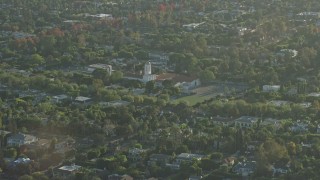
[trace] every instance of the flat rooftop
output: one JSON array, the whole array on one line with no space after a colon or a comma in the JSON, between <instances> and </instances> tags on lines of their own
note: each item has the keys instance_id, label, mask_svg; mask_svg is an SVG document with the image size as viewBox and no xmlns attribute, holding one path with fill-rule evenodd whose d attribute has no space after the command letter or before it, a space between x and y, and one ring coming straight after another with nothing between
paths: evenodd
<instances>
[{"instance_id":1,"label":"flat rooftop","mask_svg":"<svg viewBox=\"0 0 320 180\"><path fill-rule=\"evenodd\" d=\"M69 166L63 166L59 168L59 170L72 172L73 171L77 170L81 168L81 166L76 165L73 165Z\"/></svg>"}]
</instances>

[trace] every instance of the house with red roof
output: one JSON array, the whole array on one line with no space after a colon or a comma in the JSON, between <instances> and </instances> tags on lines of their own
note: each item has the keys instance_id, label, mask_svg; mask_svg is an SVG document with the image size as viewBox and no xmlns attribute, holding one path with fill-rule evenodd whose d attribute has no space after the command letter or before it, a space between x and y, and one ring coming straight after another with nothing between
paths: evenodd
<instances>
[{"instance_id":1,"label":"house with red roof","mask_svg":"<svg viewBox=\"0 0 320 180\"><path fill-rule=\"evenodd\" d=\"M162 74L161 74L156 77L156 81L158 84L162 84L163 81L167 80L171 80L174 84L175 87L180 87L182 91L183 92L188 93L193 89L200 86L201 84L200 79L195 76L190 76L182 74L170 73L164 73Z\"/></svg>"}]
</instances>

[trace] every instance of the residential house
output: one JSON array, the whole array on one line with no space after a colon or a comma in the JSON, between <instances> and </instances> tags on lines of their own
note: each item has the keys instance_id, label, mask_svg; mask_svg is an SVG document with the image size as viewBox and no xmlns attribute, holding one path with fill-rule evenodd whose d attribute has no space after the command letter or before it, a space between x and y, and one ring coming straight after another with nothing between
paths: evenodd
<instances>
[{"instance_id":1,"label":"residential house","mask_svg":"<svg viewBox=\"0 0 320 180\"><path fill-rule=\"evenodd\" d=\"M256 151L261 144L261 142L259 141L253 141L249 142L246 146L245 154L247 158L254 158L255 152L256 154Z\"/></svg>"},{"instance_id":2,"label":"residential house","mask_svg":"<svg viewBox=\"0 0 320 180\"><path fill-rule=\"evenodd\" d=\"M297 50L289 49L281 49L280 52L279 52L275 54L282 57L287 56L288 56L292 58L296 57L298 55L298 51Z\"/></svg>"},{"instance_id":3,"label":"residential house","mask_svg":"<svg viewBox=\"0 0 320 180\"><path fill-rule=\"evenodd\" d=\"M210 45L212 46L208 46L208 51L209 49L210 54L215 55L219 55L221 53L226 52L229 48L228 46L224 46ZM216 59L216 61L221 61L220 59Z\"/></svg>"},{"instance_id":4,"label":"residential house","mask_svg":"<svg viewBox=\"0 0 320 180\"><path fill-rule=\"evenodd\" d=\"M151 59L153 61L163 61L167 62L169 59L169 55L165 53L161 53L151 52L149 54L148 52L149 59Z\"/></svg>"},{"instance_id":5,"label":"residential house","mask_svg":"<svg viewBox=\"0 0 320 180\"><path fill-rule=\"evenodd\" d=\"M258 117L244 116L241 117L235 120L235 126L242 128L249 128L256 127L258 123L259 119Z\"/></svg>"},{"instance_id":6,"label":"residential house","mask_svg":"<svg viewBox=\"0 0 320 180\"><path fill-rule=\"evenodd\" d=\"M154 142L159 138L161 133L162 133L163 130L161 129L156 129L155 131L151 132L151 133L148 138L150 140L148 141Z\"/></svg>"},{"instance_id":7,"label":"residential house","mask_svg":"<svg viewBox=\"0 0 320 180\"><path fill-rule=\"evenodd\" d=\"M19 158L15 160L14 160L9 163L9 167L16 167L17 165L24 164L28 164L33 161L28 158Z\"/></svg>"},{"instance_id":8,"label":"residential house","mask_svg":"<svg viewBox=\"0 0 320 180\"><path fill-rule=\"evenodd\" d=\"M308 124L303 123L299 122L295 123L293 126L292 125L289 129L293 132L299 133L306 132L310 129L308 129Z\"/></svg>"},{"instance_id":9,"label":"residential house","mask_svg":"<svg viewBox=\"0 0 320 180\"><path fill-rule=\"evenodd\" d=\"M318 12L300 12L302 13L298 13L297 16L299 17L311 19L309 18L318 18L316 19L320 18L320 13Z\"/></svg>"},{"instance_id":10,"label":"residential house","mask_svg":"<svg viewBox=\"0 0 320 180\"><path fill-rule=\"evenodd\" d=\"M5 70L13 73L19 74L25 77L29 77L33 74L30 72L25 70L21 70L14 68L11 69Z\"/></svg>"},{"instance_id":11,"label":"residential house","mask_svg":"<svg viewBox=\"0 0 320 180\"><path fill-rule=\"evenodd\" d=\"M183 25L183 28L185 28L190 31L194 29L195 29L201 25L205 23L206 22L203 22L199 23L195 23L187 24Z\"/></svg>"},{"instance_id":12,"label":"residential house","mask_svg":"<svg viewBox=\"0 0 320 180\"><path fill-rule=\"evenodd\" d=\"M188 93L193 89L201 85L200 79L194 76L189 76L181 74L171 73L164 73L159 75L158 75L156 79L158 85L162 86L161 85L164 80L171 80L174 84L175 87L180 87L183 93Z\"/></svg>"},{"instance_id":13,"label":"residential house","mask_svg":"<svg viewBox=\"0 0 320 180\"><path fill-rule=\"evenodd\" d=\"M224 159L223 164L226 164L228 166L233 166L235 162L236 158L234 157L228 157Z\"/></svg>"},{"instance_id":14,"label":"residential house","mask_svg":"<svg viewBox=\"0 0 320 180\"><path fill-rule=\"evenodd\" d=\"M28 38L36 37L36 35L32 34L30 34L22 32L13 32L12 34L15 39L19 39Z\"/></svg>"},{"instance_id":15,"label":"residential house","mask_svg":"<svg viewBox=\"0 0 320 180\"><path fill-rule=\"evenodd\" d=\"M171 159L171 156L163 154L152 154L149 158L148 165L151 165L156 164L161 166L165 166Z\"/></svg>"},{"instance_id":16,"label":"residential house","mask_svg":"<svg viewBox=\"0 0 320 180\"><path fill-rule=\"evenodd\" d=\"M238 175L245 176L249 176L255 172L256 168L256 161L246 161L248 162L244 161L246 162L240 162L236 165L233 167L232 171L238 174Z\"/></svg>"},{"instance_id":17,"label":"residential house","mask_svg":"<svg viewBox=\"0 0 320 180\"><path fill-rule=\"evenodd\" d=\"M303 150L306 149L310 149L313 145L311 143L307 143L301 142L301 146Z\"/></svg>"},{"instance_id":18,"label":"residential house","mask_svg":"<svg viewBox=\"0 0 320 180\"><path fill-rule=\"evenodd\" d=\"M236 31L238 36L244 36L246 32L250 31L246 28L244 27L239 27L235 28Z\"/></svg>"},{"instance_id":19,"label":"residential house","mask_svg":"<svg viewBox=\"0 0 320 180\"><path fill-rule=\"evenodd\" d=\"M172 170L179 170L180 169L180 165L175 163L172 164L168 163L167 162L166 167L171 169Z\"/></svg>"},{"instance_id":20,"label":"residential house","mask_svg":"<svg viewBox=\"0 0 320 180\"><path fill-rule=\"evenodd\" d=\"M280 85L263 85L262 90L264 92L268 92L266 93L273 92L278 92L280 89Z\"/></svg>"},{"instance_id":21,"label":"residential house","mask_svg":"<svg viewBox=\"0 0 320 180\"><path fill-rule=\"evenodd\" d=\"M22 133L19 133L15 134L8 134L7 141L7 146L19 146L32 143L37 141L39 139L35 137L35 136L23 134Z\"/></svg>"},{"instance_id":22,"label":"residential house","mask_svg":"<svg viewBox=\"0 0 320 180\"><path fill-rule=\"evenodd\" d=\"M136 96L141 95L145 92L145 89L143 88L134 88L136 89L132 89L132 94Z\"/></svg>"},{"instance_id":23,"label":"residential house","mask_svg":"<svg viewBox=\"0 0 320 180\"><path fill-rule=\"evenodd\" d=\"M181 162L187 162L185 161L191 162L193 159L200 160L205 157L204 155L194 154L186 153L183 153L179 154L176 158L176 162L177 164L181 164Z\"/></svg>"},{"instance_id":24,"label":"residential house","mask_svg":"<svg viewBox=\"0 0 320 180\"><path fill-rule=\"evenodd\" d=\"M304 108L308 108L311 107L312 104L309 102L305 102L297 104Z\"/></svg>"},{"instance_id":25,"label":"residential house","mask_svg":"<svg viewBox=\"0 0 320 180\"><path fill-rule=\"evenodd\" d=\"M72 165L68 166L70 165L62 166L54 170L53 173L54 177L61 177L66 178L70 177L70 176L75 174L80 171L80 169L83 167L73 164Z\"/></svg>"},{"instance_id":26,"label":"residential house","mask_svg":"<svg viewBox=\"0 0 320 180\"><path fill-rule=\"evenodd\" d=\"M76 104L83 105L87 105L93 100L91 98L82 96L79 96L75 98L74 103Z\"/></svg>"},{"instance_id":27,"label":"residential house","mask_svg":"<svg viewBox=\"0 0 320 180\"><path fill-rule=\"evenodd\" d=\"M134 161L138 161L142 159L143 152L144 153L147 151L144 149L133 148L129 149L129 151L128 158Z\"/></svg>"},{"instance_id":28,"label":"residential house","mask_svg":"<svg viewBox=\"0 0 320 180\"><path fill-rule=\"evenodd\" d=\"M292 102L280 100L273 100L268 102L270 103L268 104L271 104L277 107L286 106L284 105L288 105Z\"/></svg>"},{"instance_id":29,"label":"residential house","mask_svg":"<svg viewBox=\"0 0 320 180\"><path fill-rule=\"evenodd\" d=\"M271 170L272 168L273 176L275 176L283 174L288 174L286 173L290 172L290 168L287 166L282 166L272 165Z\"/></svg>"},{"instance_id":30,"label":"residential house","mask_svg":"<svg viewBox=\"0 0 320 180\"><path fill-rule=\"evenodd\" d=\"M309 97L315 98L319 98L320 97L320 93L318 93L314 92L307 95Z\"/></svg>"},{"instance_id":31,"label":"residential house","mask_svg":"<svg viewBox=\"0 0 320 180\"><path fill-rule=\"evenodd\" d=\"M121 100L115 100L117 101L104 102L100 102L99 105L101 105L103 107L117 107L126 106L130 104L130 102Z\"/></svg>"},{"instance_id":32,"label":"residential house","mask_svg":"<svg viewBox=\"0 0 320 180\"><path fill-rule=\"evenodd\" d=\"M57 95L52 97L52 101L56 103L60 103L67 100L68 99L70 98L66 95L64 94L60 94L62 95Z\"/></svg>"},{"instance_id":33,"label":"residential house","mask_svg":"<svg viewBox=\"0 0 320 180\"><path fill-rule=\"evenodd\" d=\"M113 16L110 14L96 14L94 15L86 14L87 17L91 17L96 18L103 20L108 20L113 19Z\"/></svg>"},{"instance_id":34,"label":"residential house","mask_svg":"<svg viewBox=\"0 0 320 180\"><path fill-rule=\"evenodd\" d=\"M298 89L295 87L291 88L287 91L287 93L285 94L292 96L298 94Z\"/></svg>"},{"instance_id":35,"label":"residential house","mask_svg":"<svg viewBox=\"0 0 320 180\"><path fill-rule=\"evenodd\" d=\"M277 131L281 126L281 124L279 120L271 118L267 118L263 120L260 124L260 126L271 126L275 128Z\"/></svg>"},{"instance_id":36,"label":"residential house","mask_svg":"<svg viewBox=\"0 0 320 180\"><path fill-rule=\"evenodd\" d=\"M233 125L235 123L235 119L231 117L222 117L219 116L211 118L212 119L212 123L216 124L217 125L221 125L226 127L227 126Z\"/></svg>"}]
</instances>

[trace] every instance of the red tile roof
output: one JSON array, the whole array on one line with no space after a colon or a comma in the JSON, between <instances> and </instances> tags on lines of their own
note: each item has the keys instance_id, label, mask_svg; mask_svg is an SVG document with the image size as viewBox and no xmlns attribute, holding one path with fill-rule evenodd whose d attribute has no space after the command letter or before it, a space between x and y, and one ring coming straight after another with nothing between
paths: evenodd
<instances>
[{"instance_id":1,"label":"red tile roof","mask_svg":"<svg viewBox=\"0 0 320 180\"><path fill-rule=\"evenodd\" d=\"M197 77L193 76L189 76L181 74L171 73L164 73L159 75L158 75L156 79L158 81L171 80L175 82L191 82L197 79Z\"/></svg>"}]
</instances>

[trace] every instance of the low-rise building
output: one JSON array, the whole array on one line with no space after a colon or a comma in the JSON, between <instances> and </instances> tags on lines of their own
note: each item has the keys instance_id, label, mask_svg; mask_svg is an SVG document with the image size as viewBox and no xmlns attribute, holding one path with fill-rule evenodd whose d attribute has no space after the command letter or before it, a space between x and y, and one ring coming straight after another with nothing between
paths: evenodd
<instances>
[{"instance_id":1,"label":"low-rise building","mask_svg":"<svg viewBox=\"0 0 320 180\"><path fill-rule=\"evenodd\" d=\"M226 164L228 166L233 166L235 162L236 158L234 157L228 157L224 159L223 164Z\"/></svg>"},{"instance_id":2,"label":"low-rise building","mask_svg":"<svg viewBox=\"0 0 320 180\"><path fill-rule=\"evenodd\" d=\"M128 156L128 158L134 161L138 161L141 160L142 156L142 154L146 152L146 151L145 149L131 148L133 149L129 149Z\"/></svg>"},{"instance_id":3,"label":"low-rise building","mask_svg":"<svg viewBox=\"0 0 320 180\"><path fill-rule=\"evenodd\" d=\"M187 162L191 162L193 159L200 160L205 157L204 155L194 154L186 153L183 153L179 154L176 158L176 163L179 164L182 162L189 161Z\"/></svg>"},{"instance_id":4,"label":"low-rise building","mask_svg":"<svg viewBox=\"0 0 320 180\"><path fill-rule=\"evenodd\" d=\"M52 101L56 103L60 103L70 98L66 95L64 94L60 94L62 95L57 95L52 97Z\"/></svg>"},{"instance_id":5,"label":"low-rise building","mask_svg":"<svg viewBox=\"0 0 320 180\"><path fill-rule=\"evenodd\" d=\"M201 85L200 79L194 76L187 76L182 74L170 73L165 73L157 76L156 80L158 84L162 84L163 81L167 80L171 80L174 84L175 87L180 87L182 91L183 92L187 93L191 90Z\"/></svg>"},{"instance_id":6,"label":"low-rise building","mask_svg":"<svg viewBox=\"0 0 320 180\"><path fill-rule=\"evenodd\" d=\"M180 165L178 164L172 164L168 163L167 162L166 167L172 170L179 170L180 169Z\"/></svg>"},{"instance_id":7,"label":"low-rise building","mask_svg":"<svg viewBox=\"0 0 320 180\"><path fill-rule=\"evenodd\" d=\"M275 128L277 131L281 126L281 124L279 120L271 118L267 118L263 120L260 124L260 126L271 126Z\"/></svg>"},{"instance_id":8,"label":"low-rise building","mask_svg":"<svg viewBox=\"0 0 320 180\"><path fill-rule=\"evenodd\" d=\"M235 126L242 128L249 128L256 127L258 123L259 118L257 117L245 116L243 116L235 120Z\"/></svg>"},{"instance_id":9,"label":"low-rise building","mask_svg":"<svg viewBox=\"0 0 320 180\"><path fill-rule=\"evenodd\" d=\"M289 101L277 100L273 100L268 102L270 103L268 104L271 104L277 107L286 106L284 105L289 105L292 103Z\"/></svg>"},{"instance_id":10,"label":"low-rise building","mask_svg":"<svg viewBox=\"0 0 320 180\"><path fill-rule=\"evenodd\" d=\"M18 158L18 159L11 161L9 164L10 167L14 167L21 164L27 164L33 161L28 158Z\"/></svg>"},{"instance_id":11,"label":"low-rise building","mask_svg":"<svg viewBox=\"0 0 320 180\"><path fill-rule=\"evenodd\" d=\"M75 173L79 172L82 167L74 164L73 164L69 166L68 165L59 167L60 168L55 169L53 175L54 173L54 177L61 177L66 178L70 176L75 174Z\"/></svg>"},{"instance_id":12,"label":"low-rise building","mask_svg":"<svg viewBox=\"0 0 320 180\"><path fill-rule=\"evenodd\" d=\"M273 174L273 176L281 175L282 174L286 174L290 172L290 168L287 166L278 166L274 165L271 167Z\"/></svg>"},{"instance_id":13,"label":"low-rise building","mask_svg":"<svg viewBox=\"0 0 320 180\"><path fill-rule=\"evenodd\" d=\"M152 154L149 159L148 164L149 165L158 164L156 165L164 166L171 160L171 156L163 154Z\"/></svg>"},{"instance_id":14,"label":"low-rise building","mask_svg":"<svg viewBox=\"0 0 320 180\"><path fill-rule=\"evenodd\" d=\"M305 18L320 18L320 12L301 12L297 14L298 18L300 15L300 17Z\"/></svg>"},{"instance_id":15,"label":"low-rise building","mask_svg":"<svg viewBox=\"0 0 320 180\"><path fill-rule=\"evenodd\" d=\"M89 65L89 68L88 66L87 71L91 73L95 71L97 69L99 69L106 70L109 76L112 74L112 67L111 65L103 64L91 64L93 65Z\"/></svg>"},{"instance_id":16,"label":"low-rise building","mask_svg":"<svg viewBox=\"0 0 320 180\"><path fill-rule=\"evenodd\" d=\"M85 105L89 104L92 100L91 98L82 96L79 96L75 98L74 103L77 104L81 105Z\"/></svg>"},{"instance_id":17,"label":"low-rise building","mask_svg":"<svg viewBox=\"0 0 320 180\"><path fill-rule=\"evenodd\" d=\"M195 29L201 25L205 23L206 22L203 22L199 23L195 23L187 24L183 25L183 28L185 28L189 30L191 30Z\"/></svg>"},{"instance_id":18,"label":"low-rise building","mask_svg":"<svg viewBox=\"0 0 320 180\"><path fill-rule=\"evenodd\" d=\"M320 93L312 92L314 93L310 93L306 96L316 98L320 97Z\"/></svg>"},{"instance_id":19,"label":"low-rise building","mask_svg":"<svg viewBox=\"0 0 320 180\"><path fill-rule=\"evenodd\" d=\"M130 102L121 100L117 100L115 101L105 102L101 102L98 104L104 107L115 107L126 106L130 104Z\"/></svg>"},{"instance_id":20,"label":"low-rise building","mask_svg":"<svg viewBox=\"0 0 320 180\"><path fill-rule=\"evenodd\" d=\"M316 132L319 134L320 134L320 125L318 125L317 128Z\"/></svg>"},{"instance_id":21,"label":"low-rise building","mask_svg":"<svg viewBox=\"0 0 320 180\"><path fill-rule=\"evenodd\" d=\"M248 161L246 162L240 162L236 165L234 166L232 170L237 174L243 176L249 176L255 172L256 168L256 161Z\"/></svg>"},{"instance_id":22,"label":"low-rise building","mask_svg":"<svg viewBox=\"0 0 320 180\"><path fill-rule=\"evenodd\" d=\"M7 138L7 146L18 146L18 147L22 145L29 144L30 144L37 141L39 139L35 137L35 136L23 134L22 133L19 133L15 134L9 134Z\"/></svg>"},{"instance_id":23,"label":"low-rise building","mask_svg":"<svg viewBox=\"0 0 320 180\"><path fill-rule=\"evenodd\" d=\"M264 92L268 92L266 93L273 92L278 92L280 89L281 88L280 85L263 85L262 90Z\"/></svg>"},{"instance_id":24,"label":"low-rise building","mask_svg":"<svg viewBox=\"0 0 320 180\"><path fill-rule=\"evenodd\" d=\"M293 49L281 49L280 52L276 53L276 55L281 56L281 57L288 56L292 58L296 57L298 55L298 51Z\"/></svg>"},{"instance_id":25,"label":"low-rise building","mask_svg":"<svg viewBox=\"0 0 320 180\"><path fill-rule=\"evenodd\" d=\"M235 119L231 117L221 117L217 116L219 117L213 117L212 119L212 123L217 124L215 125L229 126L234 124L235 123Z\"/></svg>"},{"instance_id":26,"label":"low-rise building","mask_svg":"<svg viewBox=\"0 0 320 180\"><path fill-rule=\"evenodd\" d=\"M308 129L308 124L303 123L299 122L297 123L296 123L292 126L289 128L292 132L300 133L298 132L302 133L300 132L306 132L310 129Z\"/></svg>"}]
</instances>

